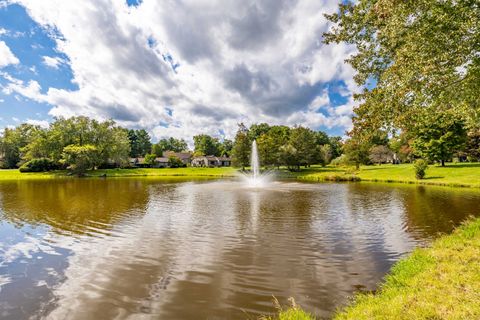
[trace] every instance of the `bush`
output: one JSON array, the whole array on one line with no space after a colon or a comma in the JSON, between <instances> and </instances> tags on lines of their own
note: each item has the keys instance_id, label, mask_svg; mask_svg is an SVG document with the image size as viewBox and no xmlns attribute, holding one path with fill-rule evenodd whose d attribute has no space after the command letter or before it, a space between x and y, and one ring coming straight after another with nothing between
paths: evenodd
<instances>
[{"instance_id":1,"label":"bush","mask_svg":"<svg viewBox=\"0 0 480 320\"><path fill-rule=\"evenodd\" d=\"M25 163L19 168L20 172L41 172L53 170L58 169L58 167L51 159L45 158L35 158Z\"/></svg>"},{"instance_id":2,"label":"bush","mask_svg":"<svg viewBox=\"0 0 480 320\"><path fill-rule=\"evenodd\" d=\"M342 154L342 155L332 160L330 164L336 166L348 165L349 164L349 160L347 156L344 154Z\"/></svg>"},{"instance_id":3,"label":"bush","mask_svg":"<svg viewBox=\"0 0 480 320\"><path fill-rule=\"evenodd\" d=\"M414 164L415 174L417 179L423 179L425 176L428 165L427 161L426 161L422 159L417 159Z\"/></svg>"}]
</instances>

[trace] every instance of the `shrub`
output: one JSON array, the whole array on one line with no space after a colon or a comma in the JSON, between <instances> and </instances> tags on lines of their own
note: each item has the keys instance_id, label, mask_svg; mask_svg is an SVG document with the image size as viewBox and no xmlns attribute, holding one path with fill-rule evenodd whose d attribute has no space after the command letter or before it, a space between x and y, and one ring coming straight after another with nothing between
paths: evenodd
<instances>
[{"instance_id":1,"label":"shrub","mask_svg":"<svg viewBox=\"0 0 480 320\"><path fill-rule=\"evenodd\" d=\"M422 159L417 159L414 164L415 174L417 179L423 179L425 176L428 165L427 161L426 161Z\"/></svg>"},{"instance_id":2,"label":"shrub","mask_svg":"<svg viewBox=\"0 0 480 320\"><path fill-rule=\"evenodd\" d=\"M182 167L184 166L183 162L178 157L174 156L170 156L168 159L168 163L171 168L175 168Z\"/></svg>"},{"instance_id":3,"label":"shrub","mask_svg":"<svg viewBox=\"0 0 480 320\"><path fill-rule=\"evenodd\" d=\"M53 170L58 169L58 166L51 159L45 158L35 158L25 163L19 168L20 172L41 172Z\"/></svg>"},{"instance_id":4,"label":"shrub","mask_svg":"<svg viewBox=\"0 0 480 320\"><path fill-rule=\"evenodd\" d=\"M349 164L349 160L347 156L344 154L342 154L342 155L332 160L330 164L336 166L348 165Z\"/></svg>"}]
</instances>

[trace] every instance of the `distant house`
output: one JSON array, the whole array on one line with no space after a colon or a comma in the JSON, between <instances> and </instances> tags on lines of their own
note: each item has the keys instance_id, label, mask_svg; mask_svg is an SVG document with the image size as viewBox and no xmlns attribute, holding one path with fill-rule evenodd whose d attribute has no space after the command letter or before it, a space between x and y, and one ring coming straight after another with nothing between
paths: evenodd
<instances>
[{"instance_id":1,"label":"distant house","mask_svg":"<svg viewBox=\"0 0 480 320\"><path fill-rule=\"evenodd\" d=\"M155 163L154 165L146 164L145 162L145 158L141 157L137 158L130 158L129 161L130 165L134 167L141 168L146 168L150 167L159 168L164 168L169 166L169 163L168 158L164 157L158 157L155 159Z\"/></svg>"},{"instance_id":2,"label":"distant house","mask_svg":"<svg viewBox=\"0 0 480 320\"><path fill-rule=\"evenodd\" d=\"M231 159L228 157L223 156L219 157L215 156L201 156L197 157L194 157L191 162L191 165L197 167L226 167L231 166Z\"/></svg>"},{"instance_id":3,"label":"distant house","mask_svg":"<svg viewBox=\"0 0 480 320\"><path fill-rule=\"evenodd\" d=\"M168 159L169 157L174 156L180 159L184 165L190 165L192 160L192 153L190 152L182 152L165 151L162 155L163 157Z\"/></svg>"}]
</instances>

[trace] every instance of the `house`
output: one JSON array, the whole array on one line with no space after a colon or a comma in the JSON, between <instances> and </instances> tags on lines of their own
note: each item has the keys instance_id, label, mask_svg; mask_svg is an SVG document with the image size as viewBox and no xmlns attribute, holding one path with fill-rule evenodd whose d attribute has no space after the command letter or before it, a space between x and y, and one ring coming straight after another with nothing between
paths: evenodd
<instances>
[{"instance_id":1,"label":"house","mask_svg":"<svg viewBox=\"0 0 480 320\"><path fill-rule=\"evenodd\" d=\"M194 157L191 162L191 165L197 167L227 167L231 165L231 159L228 157L223 156L219 157L215 156L201 156L197 157Z\"/></svg>"},{"instance_id":2,"label":"house","mask_svg":"<svg viewBox=\"0 0 480 320\"><path fill-rule=\"evenodd\" d=\"M155 159L155 164L151 167L158 168L164 168L169 167L169 159L166 157L158 157L156 158Z\"/></svg>"},{"instance_id":3,"label":"house","mask_svg":"<svg viewBox=\"0 0 480 320\"><path fill-rule=\"evenodd\" d=\"M192 160L192 153L190 152L181 152L165 151L164 153L163 151L162 157L168 158L172 156L174 156L180 159L184 165L190 165Z\"/></svg>"},{"instance_id":4,"label":"house","mask_svg":"<svg viewBox=\"0 0 480 320\"><path fill-rule=\"evenodd\" d=\"M158 157L155 159L155 163L154 165L146 164L145 162L145 158L141 157L137 158L130 158L129 161L130 165L134 167L141 168L146 168L150 167L159 168L164 168L169 166L169 163L168 158L164 157Z\"/></svg>"}]
</instances>

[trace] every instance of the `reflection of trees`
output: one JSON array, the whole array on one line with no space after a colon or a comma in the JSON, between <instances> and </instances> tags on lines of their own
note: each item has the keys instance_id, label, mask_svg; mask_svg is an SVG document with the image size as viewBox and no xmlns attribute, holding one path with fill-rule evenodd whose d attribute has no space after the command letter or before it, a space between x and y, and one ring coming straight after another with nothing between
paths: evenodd
<instances>
[{"instance_id":1,"label":"reflection of trees","mask_svg":"<svg viewBox=\"0 0 480 320\"><path fill-rule=\"evenodd\" d=\"M119 179L114 180L90 179L74 179L61 181L21 181L14 183L0 183L0 189L2 217L21 227L24 223L33 224L48 224L56 231L67 231L81 234L109 229L111 224L125 215L142 214L148 200L147 182L141 180Z\"/></svg>"},{"instance_id":2,"label":"reflection of trees","mask_svg":"<svg viewBox=\"0 0 480 320\"><path fill-rule=\"evenodd\" d=\"M422 238L430 238L436 236L439 232L444 233L450 232L470 215L476 215L480 214L479 205L480 193L474 190L446 188L445 187L419 186L413 187L408 187L398 188L398 194L404 205L406 217L406 224L410 230L421 233Z\"/></svg>"}]
</instances>

